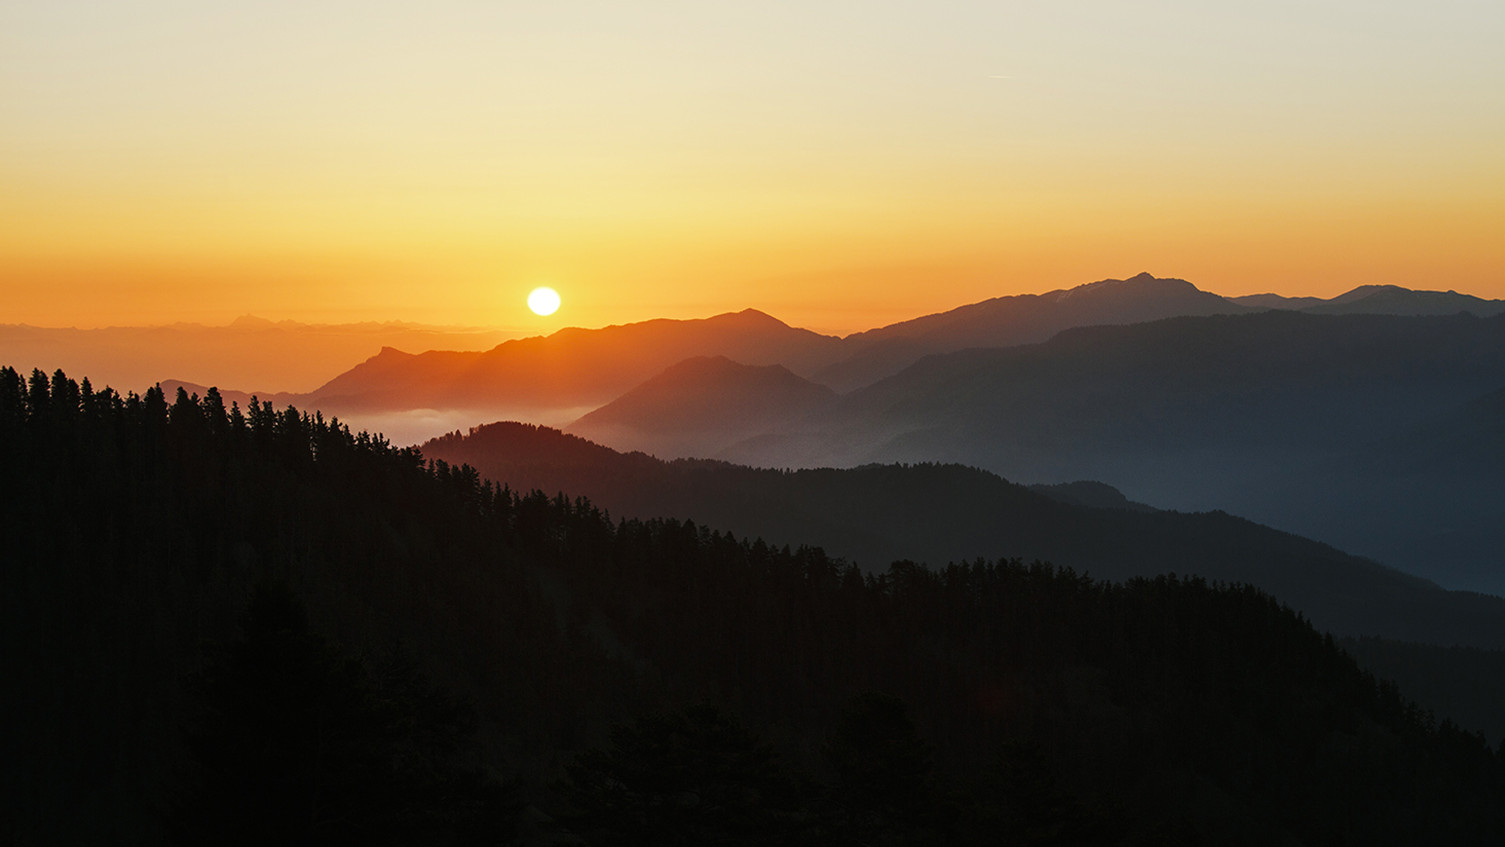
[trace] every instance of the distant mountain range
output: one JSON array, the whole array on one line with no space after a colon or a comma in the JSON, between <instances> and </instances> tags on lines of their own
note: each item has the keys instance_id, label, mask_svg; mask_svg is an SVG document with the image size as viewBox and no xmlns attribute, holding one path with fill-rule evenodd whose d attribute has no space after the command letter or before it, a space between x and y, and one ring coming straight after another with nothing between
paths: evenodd
<instances>
[{"instance_id":1,"label":"distant mountain range","mask_svg":"<svg viewBox=\"0 0 1505 847\"><path fill-rule=\"evenodd\" d=\"M517 423L498 423L428 441L420 447L426 457L476 467L483 475L521 491L536 489L586 497L617 517L664 516L687 519L776 545L812 543L876 572L903 558L937 565L1003 555L1042 560L1115 580L1170 571L1259 586L1310 617L1317 626L1350 635L1375 635L1420 642L1505 648L1505 599L1444 590L1431 583L1320 544L1219 512L1192 514L1159 511L1129 502L1105 486L1086 484L1034 491L984 471L953 465L873 465L850 469L766 470L704 460L661 461L640 453L624 454L556 430ZM1084 499L1111 507L1082 506Z\"/></svg>"},{"instance_id":2,"label":"distant mountain range","mask_svg":"<svg viewBox=\"0 0 1505 847\"><path fill-rule=\"evenodd\" d=\"M415 355L388 348L305 396L302 402L322 408L370 410L425 408L549 408L595 406L607 403L672 365L693 357L724 356L746 365L783 365L793 371L808 373L837 358L841 340L791 327L763 313L750 309L699 320L656 320L592 330L568 328L548 336L509 340L490 350L476 353L433 351Z\"/></svg>"},{"instance_id":3,"label":"distant mountain range","mask_svg":"<svg viewBox=\"0 0 1505 847\"><path fill-rule=\"evenodd\" d=\"M1043 294L1000 297L845 337L842 342L849 352L842 360L820 371L814 378L845 392L860 387L897 372L926 355L956 351L974 347L1005 347L1044 341L1065 329L1082 326L1131 324L1177 316L1241 313L1249 309L1227 299L1201 290L1181 279L1160 279L1145 272L1125 280L1110 279Z\"/></svg>"},{"instance_id":4,"label":"distant mountain range","mask_svg":"<svg viewBox=\"0 0 1505 847\"><path fill-rule=\"evenodd\" d=\"M1505 389L1498 389L1428 417L1420 423L1367 440L1332 459L1262 480L1228 499L1228 507L1304 534L1317 534L1347 550L1381 559L1414 572L1424 572L1441 581L1505 595L1505 498L1500 481L1505 480Z\"/></svg>"},{"instance_id":5,"label":"distant mountain range","mask_svg":"<svg viewBox=\"0 0 1505 847\"><path fill-rule=\"evenodd\" d=\"M732 449L723 458L776 466L785 454L801 454L803 463L850 465L874 461L960 461L1040 481L1081 478L1094 469L1123 467L1145 477L1163 462L1198 463L1197 472L1227 472L1208 463L1251 462L1258 471L1275 455L1305 459L1371 440L1387 428L1398 430L1505 384L1505 317L1400 318L1384 316L1322 316L1276 311L1244 315L1170 319L1143 324L1072 329L1040 344L967 350L928 357L894 376L848 394L827 413L789 429L789 437L767 438ZM1165 498L1196 483L1171 474L1166 484L1146 488ZM658 417L672 414L672 400Z\"/></svg>"},{"instance_id":6,"label":"distant mountain range","mask_svg":"<svg viewBox=\"0 0 1505 847\"><path fill-rule=\"evenodd\" d=\"M1467 313L1480 317L1488 317L1505 312L1505 300L1487 300L1453 291L1413 290L1393 285L1364 285L1331 299L1304 297L1290 298L1272 294L1263 294L1229 298L1234 302L1249 307L1285 309L1321 314L1373 314L1403 316L1439 316Z\"/></svg>"},{"instance_id":7,"label":"distant mountain range","mask_svg":"<svg viewBox=\"0 0 1505 847\"><path fill-rule=\"evenodd\" d=\"M1226 298L1146 273L1042 294L997 298L838 339L795 328L753 309L692 321L661 320L506 341L486 351L406 353L389 348L307 394L279 394L260 398L326 412L356 426L395 433L401 444L487 420L515 419L554 424L614 447L674 457L719 458L748 465L792 468L902 462L942 462L974 466L1033 484L1099 478L1156 507L1226 510L1343 546L1455 586L1505 592L1505 563L1498 544L1505 499L1491 486L1489 455L1504 437L1486 421L1466 425L1469 404L1505 387L1505 304L1456 293L1366 285L1329 300L1261 295ZM1420 468L1408 476L1396 470L1402 460Z\"/></svg>"},{"instance_id":8,"label":"distant mountain range","mask_svg":"<svg viewBox=\"0 0 1505 847\"><path fill-rule=\"evenodd\" d=\"M722 356L742 365L782 365L794 374L846 394L903 370L925 356L977 348L1009 347L1046 341L1065 329L1091 326L1136 324L1172 317L1235 315L1275 308L1329 314L1447 315L1465 312L1484 318L1505 311L1505 301L1488 301L1452 292L1411 291L1393 286L1364 286L1330 300L1260 295L1230 299L1198 289L1190 282L1143 273L1126 279L1109 279L1043 294L1001 297L840 338L797 329L754 309L697 320L658 320L594 329L565 329L548 336L506 341L489 350L473 352L436 351L412 354L389 348L299 398L306 405L352 410L443 408L504 409L590 407L604 405L684 359Z\"/></svg>"},{"instance_id":9,"label":"distant mountain range","mask_svg":"<svg viewBox=\"0 0 1505 847\"><path fill-rule=\"evenodd\" d=\"M1230 315L1276 308L1326 314L1440 315L1466 312L1483 318L1505 311L1505 301L1489 301L1453 292L1414 291L1394 286L1363 286L1331 300L1263 295L1229 298L1199 290L1190 282L1142 273L1126 279L1109 279L1043 294L1001 297L839 338L795 328L754 309L697 320L657 320L593 329L568 328L550 335L506 340L485 350L474 347L487 336L477 331L395 324L368 324L322 327L243 318L228 328L178 327L81 331L0 326L0 352L14 361L38 361L52 368L54 356L36 354L109 337L113 345L156 339L162 355L161 375L189 384L250 393L261 386L240 381L250 372L265 372L272 361L290 376L330 361L328 355L313 355L306 339L314 338L351 359L355 349L380 351L310 391L261 391L261 397L342 414L461 409L536 417L537 410L592 409L605 405L684 359L721 356L742 365L782 365L794 374L845 394L895 374L928 355L1044 342L1066 328L1135 324L1171 317ZM228 368L213 351L222 347L260 369ZM189 343L211 353L195 357L182 347ZM202 360L198 376L181 363ZM470 347L466 349L440 349L432 343ZM240 337L252 337L258 344L249 348Z\"/></svg>"},{"instance_id":10,"label":"distant mountain range","mask_svg":"<svg viewBox=\"0 0 1505 847\"><path fill-rule=\"evenodd\" d=\"M218 385L268 397L280 393L307 392L385 346L413 349L486 350L517 334L490 328L428 325L403 322L316 324L269 320L247 315L223 326L182 323L154 327L58 328L0 324L0 360L51 371L86 372L99 384L140 392L167 378L199 385Z\"/></svg>"},{"instance_id":11,"label":"distant mountain range","mask_svg":"<svg viewBox=\"0 0 1505 847\"><path fill-rule=\"evenodd\" d=\"M1505 497L1488 473L1505 433L1485 416L1486 403L1468 411L1466 405L1505 385L1505 316L1401 317L1272 312L1069 330L1040 345L966 351L927 358L893 377L851 393L824 415L779 427L714 455L758 466L849 466L872 462L942 461L976 465L1023 481L1104 480L1153 505L1196 510L1220 508L1337 543L1454 586L1505 592L1505 559L1496 540ZM1454 412L1457 420L1429 422Z\"/></svg>"}]
</instances>

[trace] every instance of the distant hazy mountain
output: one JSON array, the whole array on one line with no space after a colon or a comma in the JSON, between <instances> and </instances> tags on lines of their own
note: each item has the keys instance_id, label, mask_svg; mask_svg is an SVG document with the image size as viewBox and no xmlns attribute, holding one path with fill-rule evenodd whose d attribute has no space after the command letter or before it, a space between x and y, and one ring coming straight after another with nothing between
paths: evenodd
<instances>
[{"instance_id":1,"label":"distant hazy mountain","mask_svg":"<svg viewBox=\"0 0 1505 847\"><path fill-rule=\"evenodd\" d=\"M568 431L589 438L607 441L625 450L640 450L665 458L712 455L732 444L791 421L797 421L834 404L838 396L830 388L803 379L781 365L742 365L723 356L691 358L674 365L618 398L569 425Z\"/></svg>"},{"instance_id":2,"label":"distant hazy mountain","mask_svg":"<svg viewBox=\"0 0 1505 847\"><path fill-rule=\"evenodd\" d=\"M308 324L244 316L224 327L181 323L165 326L86 329L0 325L0 360L28 367L88 373L97 384L141 392L160 381L171 379L263 394L306 392L386 346L408 349L487 350L516 333L473 327L437 326L399 322L340 324Z\"/></svg>"},{"instance_id":3,"label":"distant hazy mountain","mask_svg":"<svg viewBox=\"0 0 1505 847\"><path fill-rule=\"evenodd\" d=\"M1487 300L1453 291L1435 291L1413 290L1391 285L1369 285L1357 288L1326 303L1310 307L1305 311L1321 314L1373 314L1418 316L1429 315L1448 315L1463 312L1480 317L1488 317L1505 312L1505 301Z\"/></svg>"},{"instance_id":4,"label":"distant hazy mountain","mask_svg":"<svg viewBox=\"0 0 1505 847\"><path fill-rule=\"evenodd\" d=\"M1358 447L1419 424L1505 383L1505 318L1448 317L1328 316L1275 311L1257 314L1173 319L1135 326L1071 329L1042 344L932 356L890 378L853 393L799 431L756 437L723 452L719 458L768 467L851 466L872 462L938 461L971 464L1029 482L1100 478L1153 505L1187 509L1231 508L1270 521L1269 513L1246 508L1250 491L1270 491L1270 479L1298 487L1307 472ZM1411 493L1398 483L1395 509L1406 509ZM1323 541L1331 538L1314 522L1300 526ZM1381 472L1388 461L1383 451L1375 456ZM1347 496L1340 485L1329 496Z\"/></svg>"},{"instance_id":5,"label":"distant hazy mountain","mask_svg":"<svg viewBox=\"0 0 1505 847\"><path fill-rule=\"evenodd\" d=\"M755 402L764 431L726 447L727 435L740 429L720 422L698 431L684 411L698 394L711 408L751 389L736 382L734 367L697 369L698 379L634 393L630 409L637 432L600 426L578 430L614 447L648 449L658 455L717 458L762 467L848 467L875 462L951 462L982 467L1029 482L1101 478L1157 506L1199 510L1223 508L1353 550L1456 587L1505 592L1505 497L1496 492L1505 469L1498 444L1505 430L1488 397L1462 407L1505 383L1505 317L1337 315L1267 312L1070 329L1041 344L963 351L926 358L893 377L850 393L829 406ZM1448 409L1462 409L1455 419L1437 419Z\"/></svg>"},{"instance_id":6,"label":"distant hazy mountain","mask_svg":"<svg viewBox=\"0 0 1505 847\"><path fill-rule=\"evenodd\" d=\"M1267 478L1229 498L1230 507L1299 532L1320 534L1325 540L1452 585L1505 595L1505 410L1505 389L1498 389L1399 432L1363 442L1337 457L1275 478Z\"/></svg>"},{"instance_id":7,"label":"distant hazy mountain","mask_svg":"<svg viewBox=\"0 0 1505 847\"><path fill-rule=\"evenodd\" d=\"M597 329L565 329L548 336L509 340L487 351L459 352L427 348L430 352L414 353L392 345L294 401L344 414L417 410L471 410L538 418L537 409L592 409L613 400L672 365L691 357L722 356L747 365L783 365L795 374L844 392L865 387L929 355L975 348L1002 348L1045 341L1063 330L1085 326L1134 324L1170 317L1233 314L1272 307L1371 313L1450 314L1469 309L1478 314L1505 308L1505 303L1440 292L1413 292L1393 287L1367 286L1331 301L1261 295L1230 300L1198 289L1188 281L1141 274L1124 280L1110 279L1044 294L1000 297L838 339L791 327L753 308L700 320L656 320ZM221 379L219 385L247 388Z\"/></svg>"},{"instance_id":8,"label":"distant hazy mountain","mask_svg":"<svg viewBox=\"0 0 1505 847\"><path fill-rule=\"evenodd\" d=\"M1000 297L849 336L842 340L848 357L816 373L814 378L843 391L867 385L899 370L926 355L979 347L1003 347L1044 341L1065 328L1105 324L1130 324L1177 316L1240 313L1247 309L1225 298L1200 290L1186 280L1157 278L1146 272L1125 280L1110 279L1043 294Z\"/></svg>"},{"instance_id":9,"label":"distant hazy mountain","mask_svg":"<svg viewBox=\"0 0 1505 847\"><path fill-rule=\"evenodd\" d=\"M862 386L902 369L924 355L968 348L1009 346L1043 340L1068 327L1098 324L1124 324L1177 315L1202 315L1245 311L1243 306L1198 289L1188 282L1142 274L1126 280L1108 280L1044 294L998 298L839 339L791 327L755 309L698 320L657 320L598 329L565 329L548 336L508 341L484 353L431 352L414 354L388 348L301 398L303 404L345 411L461 408L511 411L541 408L594 407L609 402L672 365L689 358L722 356L747 365L782 365L795 374L843 391Z\"/></svg>"},{"instance_id":10,"label":"distant hazy mountain","mask_svg":"<svg viewBox=\"0 0 1505 847\"><path fill-rule=\"evenodd\" d=\"M1325 298L1313 297L1289 297L1273 293L1262 293L1251 295L1235 296L1226 298L1238 304L1255 309L1282 309L1299 311L1309 307L1329 302Z\"/></svg>"},{"instance_id":11,"label":"distant hazy mountain","mask_svg":"<svg viewBox=\"0 0 1505 847\"><path fill-rule=\"evenodd\" d=\"M699 320L658 320L594 329L566 328L550 335L509 341L482 353L431 352L413 355L389 348L320 387L305 398L304 404L336 409L479 409L594 407L610 401L677 362L696 356L723 356L752 365L782 364L796 372L810 372L839 356L839 339L792 327L752 309Z\"/></svg>"},{"instance_id":12,"label":"distant hazy mountain","mask_svg":"<svg viewBox=\"0 0 1505 847\"><path fill-rule=\"evenodd\" d=\"M1184 280L1160 279L1146 273L1122 280L1107 280L1044 294L997 298L839 339L793 328L755 309L692 321L657 320L593 330L566 329L549 336L510 340L485 351L407 353L393 345L307 394L264 393L262 398L324 411L361 428L386 431L405 444L484 419L515 418L562 426L612 401L687 358L722 356L750 366L782 365L795 375L851 392L881 396L876 380L898 373L927 355L1012 347L1049 340L1059 332L1091 326L1130 325L1171 316L1214 316L1276 307L1312 311L1482 313L1505 306L1505 301L1486 301L1449 292L1416 292L1390 286L1365 286L1330 301L1262 295L1231 300L1201 290ZM675 392L662 385L632 398L634 441L623 428L590 430L593 436L617 445L649 448L664 455L717 454L740 460L801 465L889 458L974 460L972 449L947 431L957 423L945 414L928 426L929 437L904 424L887 433L881 427L791 428L808 417L805 405L764 398L756 419L744 418L736 427L714 426L699 432L673 422L695 395L717 396L725 409L738 394L764 391L725 374L725 386L712 374ZM1008 432L996 449L1011 456L1010 471L1034 479L1105 476L1115 467L1073 466L1042 476L1016 454L1037 451ZM280 351L275 335L288 327L245 318L229 330L263 339L255 352ZM1046 440L1054 440L1099 415L1089 410L1052 425ZM218 384L223 391L260 387L228 380L186 379L184 373L167 374L195 386ZM941 438L952 452L928 456L926 438ZM628 414L619 408L581 425L605 424L610 415ZM1166 501L1205 504L1202 499ZM1002 395L1018 396L1012 385ZM664 430L642 440L650 429Z\"/></svg>"},{"instance_id":13,"label":"distant hazy mountain","mask_svg":"<svg viewBox=\"0 0 1505 847\"><path fill-rule=\"evenodd\" d=\"M555 430L514 423L498 423L424 443L425 457L469 465L515 489L584 495L616 517L666 516L687 519L778 545L818 544L871 570L883 570L893 560L910 559L936 564L1002 556L1044 559L1111 580L1170 571L1259 586L1308 615L1318 625L1341 633L1368 634L1445 644L1505 645L1505 600L1442 590L1435 585L1317 543L1221 513L1187 514L1132 508L1096 508L1068 503L979 470L953 465L889 465L783 472L704 461L661 462L639 453L622 454Z\"/></svg>"},{"instance_id":14,"label":"distant hazy mountain","mask_svg":"<svg viewBox=\"0 0 1505 847\"><path fill-rule=\"evenodd\" d=\"M1242 306L1304 311L1316 314L1376 314L1406 316L1450 315L1464 312L1480 317L1488 317L1505 312L1505 300L1487 300L1453 291L1414 290L1394 285L1364 285L1331 299L1308 297L1285 297L1274 294L1262 294L1228 298Z\"/></svg>"}]
</instances>

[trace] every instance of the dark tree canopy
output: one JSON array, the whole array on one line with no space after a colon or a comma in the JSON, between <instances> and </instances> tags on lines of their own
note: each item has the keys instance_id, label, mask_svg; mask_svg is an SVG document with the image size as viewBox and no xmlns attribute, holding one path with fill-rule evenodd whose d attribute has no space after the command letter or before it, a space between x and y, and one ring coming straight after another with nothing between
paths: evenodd
<instances>
[{"instance_id":1,"label":"dark tree canopy","mask_svg":"<svg viewBox=\"0 0 1505 847\"><path fill-rule=\"evenodd\" d=\"M582 498L511 490L312 413L150 390L141 396L0 368L0 539L0 645L9 690L27 694L0 702L0 815L17 843L158 843L178 811L193 834L235 818L268 841L297 840L295 823L406 843L464 843L472 821L494 821L495 783L515 785L525 842L565 829L624 844L654 828L734 843L887 838L893 843L1097 843L1497 844L1505 837L1505 773L1483 738L1431 717L1371 675L1297 614L1256 589L1172 575L1113 584L1038 562L1001 558L933 566L902 562L868 575L814 547L774 547L683 520L615 520ZM299 602L257 589L282 584Z\"/></svg>"}]
</instances>

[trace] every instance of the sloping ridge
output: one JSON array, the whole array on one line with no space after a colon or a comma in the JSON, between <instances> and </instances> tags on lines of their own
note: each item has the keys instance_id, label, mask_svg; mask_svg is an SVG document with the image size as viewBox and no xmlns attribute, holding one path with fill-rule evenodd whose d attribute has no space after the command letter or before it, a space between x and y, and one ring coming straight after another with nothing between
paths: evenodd
<instances>
[{"instance_id":1,"label":"sloping ridge","mask_svg":"<svg viewBox=\"0 0 1505 847\"><path fill-rule=\"evenodd\" d=\"M510 340L482 353L435 351L414 355L388 349L327 383L304 399L309 405L397 409L426 408L572 407L604 404L675 363L694 356L718 355L755 365L782 364L795 371L813 370L837 358L838 339L790 326L754 309L695 320L654 320L595 329L566 328L547 336Z\"/></svg>"},{"instance_id":2,"label":"sloping ridge","mask_svg":"<svg viewBox=\"0 0 1505 847\"><path fill-rule=\"evenodd\" d=\"M851 352L847 358L818 372L814 379L842 390L860 387L894 373L926 355L979 347L1003 347L1042 342L1067 328L1107 324L1131 324L1171 317L1242 313L1249 309L1220 296L1199 290L1188 281L1142 273L1127 279L1109 279L1043 294L1000 297L849 336L842 343Z\"/></svg>"},{"instance_id":3,"label":"sloping ridge","mask_svg":"<svg viewBox=\"0 0 1505 847\"><path fill-rule=\"evenodd\" d=\"M778 545L816 543L871 570L883 570L892 560L909 559L936 564L1002 556L1043 559L1103 578L1121 579L1170 571L1256 585L1308 615L1317 625L1342 634L1377 635L1431 643L1505 647L1505 599L1443 590L1434 584L1318 543L1219 512L1190 514L1127 508L1092 508L1063 502L980 470L953 465L876 465L846 470L818 469L788 472L697 460L663 462L638 454L624 455L546 428L500 422L428 442L420 447L426 457L475 466L483 475L521 490L562 491L585 496L617 517L669 517L687 519Z\"/></svg>"},{"instance_id":4,"label":"sloping ridge","mask_svg":"<svg viewBox=\"0 0 1505 847\"><path fill-rule=\"evenodd\" d=\"M1365 314L1411 316L1434 316L1468 313L1481 318L1505 313L1505 301L1484 299L1454 291L1414 290L1392 285L1367 285L1356 288L1327 302L1308 307L1305 311L1316 314Z\"/></svg>"},{"instance_id":5,"label":"sloping ridge","mask_svg":"<svg viewBox=\"0 0 1505 847\"><path fill-rule=\"evenodd\" d=\"M1330 316L1275 311L1245 315L1174 319L1132 326L1073 328L1040 345L964 351L925 358L900 374L851 394L801 430L747 439L718 455L734 462L767 467L853 466L874 462L951 462L981 467L1022 482L1101 479L1152 505L1188 510L1223 509L1329 541L1353 538L1344 524L1295 523L1278 506L1317 482L1324 465L1362 445L1404 433L1439 411L1457 407L1505 383L1505 317ZM1437 531L1472 548L1493 529L1474 509L1460 509L1404 544L1363 551L1453 585L1483 588L1500 583L1455 580L1444 571L1423 570L1416 555ZM1424 495L1400 481L1393 509L1432 507L1406 499ZM1380 454L1376 459L1387 473L1395 470ZM1487 496L1483 504L1501 505L1499 496Z\"/></svg>"},{"instance_id":6,"label":"sloping ridge","mask_svg":"<svg viewBox=\"0 0 1505 847\"><path fill-rule=\"evenodd\" d=\"M1363 314L1405 316L1439 316L1468 313L1478 317L1488 317L1505 312L1505 300L1488 300L1454 291L1416 290L1389 284L1370 284L1359 286L1333 298L1305 297L1287 297L1271 293L1250 295L1228 298L1237 303L1248 307L1303 311L1315 314Z\"/></svg>"},{"instance_id":7,"label":"sloping ridge","mask_svg":"<svg viewBox=\"0 0 1505 847\"><path fill-rule=\"evenodd\" d=\"M837 396L832 390L799 377L781 365L744 365L722 356L692 358L676 364L570 425L569 431L627 449L639 449L665 456L707 455L730 443L801 419L836 402Z\"/></svg>"},{"instance_id":8,"label":"sloping ridge","mask_svg":"<svg viewBox=\"0 0 1505 847\"><path fill-rule=\"evenodd\" d=\"M811 432L829 438L833 462L954 460L1040 480L1094 477L1090 469L1066 466L1044 473L1070 456L1124 449L1179 450L1194 446L1329 448L1351 444L1378 426L1400 427L1420 419L1428 408L1442 408L1472 397L1505 380L1505 318L1441 317L1325 316L1275 311L1244 315L1175 318L1144 324L1071 329L1042 344L964 351L927 357L899 374L845 396L837 408L811 425ZM840 454L841 445L866 443L904 433L932 434L901 451ZM776 444L766 446L768 453L749 463L780 465ZM1030 461L1028 474L1009 469L1011 460Z\"/></svg>"},{"instance_id":9,"label":"sloping ridge","mask_svg":"<svg viewBox=\"0 0 1505 847\"><path fill-rule=\"evenodd\" d=\"M1505 496L1500 485L1505 476L1505 389L1497 389L1395 434L1360 444L1340 456L1251 488L1246 499L1248 512L1303 532L1322 531L1326 538L1365 555L1377 556L1413 571L1424 571L1446 584L1499 593L1505 592Z\"/></svg>"}]
</instances>

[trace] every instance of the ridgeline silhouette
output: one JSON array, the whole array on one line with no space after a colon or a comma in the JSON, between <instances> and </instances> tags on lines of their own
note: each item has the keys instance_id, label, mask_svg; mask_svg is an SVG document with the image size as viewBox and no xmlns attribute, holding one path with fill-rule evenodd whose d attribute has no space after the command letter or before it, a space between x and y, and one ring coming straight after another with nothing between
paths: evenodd
<instances>
[{"instance_id":1,"label":"ridgeline silhouette","mask_svg":"<svg viewBox=\"0 0 1505 847\"><path fill-rule=\"evenodd\" d=\"M819 542L827 553L879 573L897 558L939 565L1009 552L1027 560L1041 559L1104 579L1121 580L1169 572L1255 585L1306 615L1318 628L1347 636L1376 636L1437 644L1505 648L1505 599L1451 590L1340 550L1220 512L1188 513L1153 510L1087 487L1109 509L1076 502L1084 486L1030 489L975 468L927 463L781 471L703 460L662 461L640 453L624 454L551 428L505 421L426 441L420 449L428 457L475 468L485 477L517 489L580 494L615 515L634 518L665 517L691 520L778 545Z\"/></svg>"}]
</instances>

